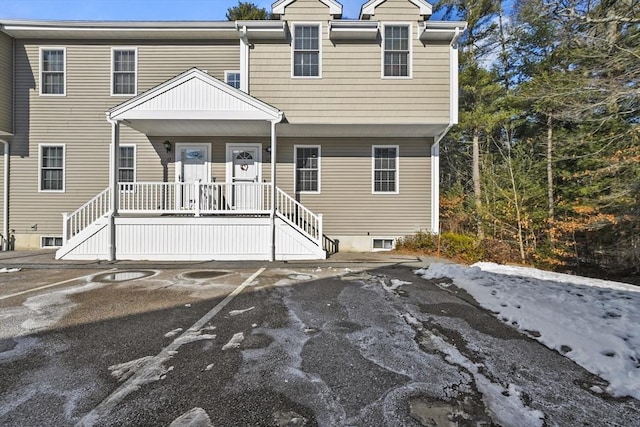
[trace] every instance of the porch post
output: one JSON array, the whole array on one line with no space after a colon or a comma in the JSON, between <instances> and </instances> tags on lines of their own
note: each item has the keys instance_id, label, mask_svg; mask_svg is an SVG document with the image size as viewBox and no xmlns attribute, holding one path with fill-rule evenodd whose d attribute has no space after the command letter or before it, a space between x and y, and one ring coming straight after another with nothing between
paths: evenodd
<instances>
[{"instance_id":1,"label":"porch post","mask_svg":"<svg viewBox=\"0 0 640 427\"><path fill-rule=\"evenodd\" d=\"M118 210L119 193L118 190L118 169L119 147L119 121L111 121L112 127L112 142L110 148L110 191L111 195L110 200L109 231L109 261L112 261L116 260L116 231L115 220Z\"/></svg>"},{"instance_id":2,"label":"porch post","mask_svg":"<svg viewBox=\"0 0 640 427\"><path fill-rule=\"evenodd\" d=\"M0 142L4 144L4 155L3 198L3 222L2 235L1 250L6 251L9 249L9 200L9 166L10 148L8 140L0 140Z\"/></svg>"},{"instance_id":3,"label":"porch post","mask_svg":"<svg viewBox=\"0 0 640 427\"><path fill-rule=\"evenodd\" d=\"M270 261L276 261L276 229L275 225L276 211L276 162L277 150L276 121L271 121L271 211L270 215L271 225L271 250Z\"/></svg>"}]
</instances>

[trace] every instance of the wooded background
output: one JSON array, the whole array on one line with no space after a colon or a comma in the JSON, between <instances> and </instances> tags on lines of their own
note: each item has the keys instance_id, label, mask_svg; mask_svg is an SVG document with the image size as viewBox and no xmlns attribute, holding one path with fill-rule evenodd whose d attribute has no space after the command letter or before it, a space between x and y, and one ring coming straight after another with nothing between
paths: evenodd
<instances>
[{"instance_id":1,"label":"wooded background","mask_svg":"<svg viewBox=\"0 0 640 427\"><path fill-rule=\"evenodd\" d=\"M434 6L437 13L447 19L468 21L468 29L459 41L460 61L460 123L441 141L441 231L475 236L477 240L507 243L515 260L545 264L575 271L594 269L619 275L640 274L640 102L640 2L636 0L518 0L501 2L492 0L442 0Z\"/></svg>"}]
</instances>

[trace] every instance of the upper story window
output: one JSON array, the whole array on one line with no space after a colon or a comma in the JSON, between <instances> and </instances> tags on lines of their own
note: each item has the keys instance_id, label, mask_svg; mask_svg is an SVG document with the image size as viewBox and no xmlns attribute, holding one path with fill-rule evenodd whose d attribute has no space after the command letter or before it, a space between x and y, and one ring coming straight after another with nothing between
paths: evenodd
<instances>
[{"instance_id":1,"label":"upper story window","mask_svg":"<svg viewBox=\"0 0 640 427\"><path fill-rule=\"evenodd\" d=\"M383 77L411 77L410 35L410 26L406 25L384 25L383 60Z\"/></svg>"},{"instance_id":2,"label":"upper story window","mask_svg":"<svg viewBox=\"0 0 640 427\"><path fill-rule=\"evenodd\" d=\"M309 192L316 193L320 192L320 146L295 146L296 167L295 172L295 192Z\"/></svg>"},{"instance_id":3,"label":"upper story window","mask_svg":"<svg viewBox=\"0 0 640 427\"><path fill-rule=\"evenodd\" d=\"M372 155L373 159L373 193L398 193L398 146L373 146L373 150Z\"/></svg>"},{"instance_id":4,"label":"upper story window","mask_svg":"<svg viewBox=\"0 0 640 427\"><path fill-rule=\"evenodd\" d=\"M43 95L65 95L65 75L66 69L65 52L65 48L41 48L40 67L41 71L40 92Z\"/></svg>"},{"instance_id":5,"label":"upper story window","mask_svg":"<svg viewBox=\"0 0 640 427\"><path fill-rule=\"evenodd\" d=\"M240 82L241 76L239 71L225 71L225 82L231 86L237 89L240 89Z\"/></svg>"},{"instance_id":6,"label":"upper story window","mask_svg":"<svg viewBox=\"0 0 640 427\"><path fill-rule=\"evenodd\" d=\"M65 145L39 145L39 191L64 192L64 185L65 149Z\"/></svg>"},{"instance_id":7,"label":"upper story window","mask_svg":"<svg viewBox=\"0 0 640 427\"><path fill-rule=\"evenodd\" d=\"M112 87L111 89L112 95L135 95L137 90L136 85L136 72L137 68L136 55L136 48L131 48L121 49L112 49Z\"/></svg>"},{"instance_id":8,"label":"upper story window","mask_svg":"<svg viewBox=\"0 0 640 427\"><path fill-rule=\"evenodd\" d=\"M293 77L321 77L321 28L320 24L305 25L298 24L294 25L293 56Z\"/></svg>"}]
</instances>

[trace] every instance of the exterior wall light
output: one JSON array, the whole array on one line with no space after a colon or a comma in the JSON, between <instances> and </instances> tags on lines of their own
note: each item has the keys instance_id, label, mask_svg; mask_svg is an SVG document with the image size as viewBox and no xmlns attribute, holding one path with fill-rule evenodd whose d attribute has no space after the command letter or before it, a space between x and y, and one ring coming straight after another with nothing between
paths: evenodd
<instances>
[{"instance_id":1,"label":"exterior wall light","mask_svg":"<svg viewBox=\"0 0 640 427\"><path fill-rule=\"evenodd\" d=\"M163 145L166 150L167 153L171 152L172 146L171 142L167 140L168 141L164 141Z\"/></svg>"}]
</instances>

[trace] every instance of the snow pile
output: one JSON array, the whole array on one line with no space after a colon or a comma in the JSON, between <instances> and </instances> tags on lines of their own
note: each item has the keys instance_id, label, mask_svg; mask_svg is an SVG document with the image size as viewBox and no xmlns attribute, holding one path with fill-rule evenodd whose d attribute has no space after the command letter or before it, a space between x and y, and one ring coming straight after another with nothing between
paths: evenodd
<instances>
[{"instance_id":1,"label":"snow pile","mask_svg":"<svg viewBox=\"0 0 640 427\"><path fill-rule=\"evenodd\" d=\"M465 290L475 298L481 306L495 313L498 318L526 332L549 348L559 351L589 371L609 382L607 392L615 396L630 396L640 400L640 305L640 287L627 284L542 271L531 268L503 266L491 263L479 263L469 267L452 264L433 264L427 269L416 270L416 274L426 279L450 278L456 286Z\"/></svg>"}]
</instances>

